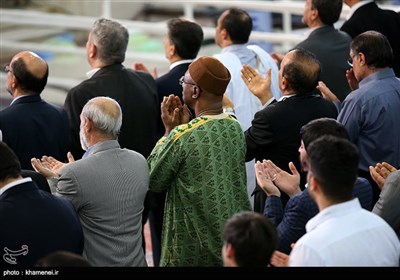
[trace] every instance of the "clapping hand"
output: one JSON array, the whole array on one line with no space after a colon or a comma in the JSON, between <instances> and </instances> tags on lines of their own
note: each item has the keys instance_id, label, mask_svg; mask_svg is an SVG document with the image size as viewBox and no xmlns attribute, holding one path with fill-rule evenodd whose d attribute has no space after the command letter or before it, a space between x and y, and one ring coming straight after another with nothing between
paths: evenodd
<instances>
[{"instance_id":1,"label":"clapping hand","mask_svg":"<svg viewBox=\"0 0 400 280\"><path fill-rule=\"evenodd\" d=\"M255 164L255 172L258 185L260 186L265 193L269 196L274 195L280 197L281 194L278 188L274 185L274 181L276 180L276 174L270 174L270 173L266 164L267 160L263 160L263 162L257 161Z\"/></svg>"},{"instance_id":2,"label":"clapping hand","mask_svg":"<svg viewBox=\"0 0 400 280\"><path fill-rule=\"evenodd\" d=\"M266 103L273 97L271 91L271 68L267 68L266 78L264 79L259 75L255 69L247 65L243 65L241 72L241 77L244 82L248 88L260 101L263 106Z\"/></svg>"},{"instance_id":3,"label":"clapping hand","mask_svg":"<svg viewBox=\"0 0 400 280\"><path fill-rule=\"evenodd\" d=\"M157 79L157 69L155 66L152 71L152 72L142 63L133 63L131 68L137 71L142 71L150 74L155 79Z\"/></svg>"},{"instance_id":4,"label":"clapping hand","mask_svg":"<svg viewBox=\"0 0 400 280\"><path fill-rule=\"evenodd\" d=\"M188 108L186 104L182 104L179 97L175 96L171 94L171 95L164 97L164 98L161 104L161 117L164 124L165 130L165 135L168 135L172 129L181 124L188 122L190 118L190 114Z\"/></svg>"},{"instance_id":5,"label":"clapping hand","mask_svg":"<svg viewBox=\"0 0 400 280\"><path fill-rule=\"evenodd\" d=\"M370 166L369 168L372 179L376 182L380 189L382 189L387 177L389 176L389 174L397 170L395 167L386 162L381 162L383 163L378 163L374 166L376 167Z\"/></svg>"},{"instance_id":6,"label":"clapping hand","mask_svg":"<svg viewBox=\"0 0 400 280\"><path fill-rule=\"evenodd\" d=\"M287 194L291 197L300 192L301 192L300 185L300 175L292 161L288 164L292 174L290 174L277 166L270 160L268 160L263 163L267 169L274 178L274 183L279 189Z\"/></svg>"},{"instance_id":7,"label":"clapping hand","mask_svg":"<svg viewBox=\"0 0 400 280\"><path fill-rule=\"evenodd\" d=\"M50 156L42 156L41 160L34 158L31 159L31 164L35 171L41 174L45 177L47 178L58 177L60 174L60 170L67 164L62 162L61 162ZM70 151L67 155L68 161L70 163L75 161Z\"/></svg>"}]
</instances>

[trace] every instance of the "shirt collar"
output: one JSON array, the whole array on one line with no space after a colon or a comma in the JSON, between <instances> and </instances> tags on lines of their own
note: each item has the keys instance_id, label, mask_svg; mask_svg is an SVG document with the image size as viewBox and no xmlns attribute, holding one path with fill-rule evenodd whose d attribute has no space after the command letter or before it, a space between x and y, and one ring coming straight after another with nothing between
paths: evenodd
<instances>
[{"instance_id":1,"label":"shirt collar","mask_svg":"<svg viewBox=\"0 0 400 280\"><path fill-rule=\"evenodd\" d=\"M354 199L340 203L332 205L326 208L321 211L315 216L307 222L306 227L306 232L309 232L313 230L326 221L333 218L337 218L341 216L346 215L354 211L361 209L361 206L359 202L358 198L354 198Z\"/></svg>"},{"instance_id":2,"label":"shirt collar","mask_svg":"<svg viewBox=\"0 0 400 280\"><path fill-rule=\"evenodd\" d=\"M280 100L276 101L279 102L291 97L295 96L297 94L292 94L290 95L285 95L278 99ZM274 97L270 98L262 107L262 109L263 109L272 103L275 99Z\"/></svg>"},{"instance_id":3,"label":"shirt collar","mask_svg":"<svg viewBox=\"0 0 400 280\"><path fill-rule=\"evenodd\" d=\"M187 63L190 63L194 60L188 59L184 60L182 60L174 62L175 63L170 64L169 69L170 70L171 70L175 67L179 65Z\"/></svg>"},{"instance_id":4,"label":"shirt collar","mask_svg":"<svg viewBox=\"0 0 400 280\"><path fill-rule=\"evenodd\" d=\"M10 106L16 102L16 100L20 99L29 95L21 95L19 96L18 96L12 100L12 103L11 101Z\"/></svg>"},{"instance_id":5,"label":"shirt collar","mask_svg":"<svg viewBox=\"0 0 400 280\"><path fill-rule=\"evenodd\" d=\"M304 32L304 35L307 37L309 37L310 34L317 29L324 26L325 25L320 25L322 26L318 26L311 28L310 28Z\"/></svg>"},{"instance_id":6,"label":"shirt collar","mask_svg":"<svg viewBox=\"0 0 400 280\"><path fill-rule=\"evenodd\" d=\"M92 77L93 77L94 74L102 68L95 68L91 70L86 73L87 78L90 79Z\"/></svg>"},{"instance_id":7,"label":"shirt collar","mask_svg":"<svg viewBox=\"0 0 400 280\"><path fill-rule=\"evenodd\" d=\"M296 96L296 94L290 94L288 95L283 95L283 96L279 98L278 102L282 101L288 98L290 98L294 96Z\"/></svg>"},{"instance_id":8,"label":"shirt collar","mask_svg":"<svg viewBox=\"0 0 400 280\"><path fill-rule=\"evenodd\" d=\"M33 180L29 177L21 179L19 179L14 181L10 183L5 185L5 186L0 189L0 196L6 191L11 188L18 185L28 182L30 182Z\"/></svg>"}]
</instances>

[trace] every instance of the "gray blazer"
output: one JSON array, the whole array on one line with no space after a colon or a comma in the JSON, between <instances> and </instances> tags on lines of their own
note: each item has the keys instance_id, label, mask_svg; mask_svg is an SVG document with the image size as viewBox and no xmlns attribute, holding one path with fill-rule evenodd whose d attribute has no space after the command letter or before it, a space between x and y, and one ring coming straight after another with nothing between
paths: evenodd
<instances>
[{"instance_id":1,"label":"gray blazer","mask_svg":"<svg viewBox=\"0 0 400 280\"><path fill-rule=\"evenodd\" d=\"M373 208L372 212L378 215L384 219L395 231L400 239L400 209L399 205L400 197L400 170L397 170L388 176L382 189L378 200Z\"/></svg>"},{"instance_id":2,"label":"gray blazer","mask_svg":"<svg viewBox=\"0 0 400 280\"><path fill-rule=\"evenodd\" d=\"M79 215L84 233L84 246L83 255L93 266L147 266L142 246L142 214L144 201L149 185L149 172L146 159L140 154L131 150L121 149L116 139L99 143L91 147L87 156L62 168L55 194L63 196L71 201Z\"/></svg>"}]
</instances>

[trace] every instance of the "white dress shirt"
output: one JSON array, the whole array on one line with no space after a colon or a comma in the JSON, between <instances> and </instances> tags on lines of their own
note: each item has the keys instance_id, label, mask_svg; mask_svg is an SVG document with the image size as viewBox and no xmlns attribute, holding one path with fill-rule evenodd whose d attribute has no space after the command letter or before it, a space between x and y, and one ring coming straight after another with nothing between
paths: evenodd
<instances>
[{"instance_id":1,"label":"white dress shirt","mask_svg":"<svg viewBox=\"0 0 400 280\"><path fill-rule=\"evenodd\" d=\"M372 213L361 208L359 201L356 197L353 200L331 206L323 210L313 218L306 225L306 234L298 240L289 257L289 266L399 266L400 248L400 242L392 228L380 217Z\"/></svg>"}]
</instances>

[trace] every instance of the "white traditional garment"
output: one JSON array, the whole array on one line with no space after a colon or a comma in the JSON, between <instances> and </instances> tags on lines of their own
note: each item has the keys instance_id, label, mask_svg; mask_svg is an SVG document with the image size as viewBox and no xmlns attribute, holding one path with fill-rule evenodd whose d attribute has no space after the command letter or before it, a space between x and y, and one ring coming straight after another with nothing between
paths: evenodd
<instances>
[{"instance_id":1,"label":"white traditional garment","mask_svg":"<svg viewBox=\"0 0 400 280\"><path fill-rule=\"evenodd\" d=\"M236 117L245 132L251 125L255 113L262 109L262 105L258 98L252 94L243 81L241 77L242 64L248 64L252 67L264 78L265 78L268 67L272 69L271 74L271 92L277 101L281 96L281 93L279 88L278 73L278 68L275 62L269 54L256 45L232 45L223 49L221 53L213 56L221 61L230 72L231 76L231 80L227 88L226 92L233 103ZM248 194L251 202L253 203L251 196L256 184L256 180L254 168L255 161L246 162L247 184Z\"/></svg>"}]
</instances>

